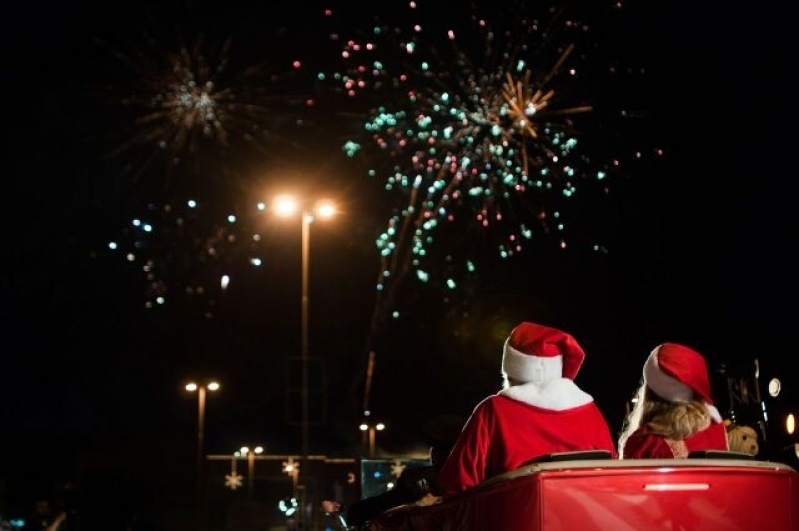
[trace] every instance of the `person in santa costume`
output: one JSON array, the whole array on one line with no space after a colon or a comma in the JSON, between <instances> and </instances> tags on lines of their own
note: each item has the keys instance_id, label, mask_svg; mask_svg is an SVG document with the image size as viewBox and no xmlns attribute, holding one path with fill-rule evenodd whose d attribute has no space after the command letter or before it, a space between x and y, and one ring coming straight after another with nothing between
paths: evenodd
<instances>
[{"instance_id":1,"label":"person in santa costume","mask_svg":"<svg viewBox=\"0 0 799 531\"><path fill-rule=\"evenodd\" d=\"M530 322L522 322L512 330L504 345L502 361L503 390L482 400L473 410L439 473L439 483L443 495L454 494L475 486L486 479L515 469L538 457L551 453L586 450L606 450L616 458L615 444L605 418L589 394L580 389L573 381L585 358L585 352L571 335L556 329Z\"/></svg>"},{"instance_id":2,"label":"person in santa costume","mask_svg":"<svg viewBox=\"0 0 799 531\"><path fill-rule=\"evenodd\" d=\"M673 343L663 343L652 351L644 364L642 382L636 394L633 408L627 416L618 443L619 458L686 458L691 452L706 450L728 451L728 441L724 424L718 410L713 404L709 375L705 359L700 353L684 345Z\"/></svg>"}]
</instances>

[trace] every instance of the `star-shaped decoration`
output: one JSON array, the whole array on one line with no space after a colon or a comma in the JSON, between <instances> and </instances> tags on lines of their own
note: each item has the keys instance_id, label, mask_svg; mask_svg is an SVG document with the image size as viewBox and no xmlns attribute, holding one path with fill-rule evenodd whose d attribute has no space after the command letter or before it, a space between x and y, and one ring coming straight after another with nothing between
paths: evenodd
<instances>
[{"instance_id":1,"label":"star-shaped decoration","mask_svg":"<svg viewBox=\"0 0 799 531\"><path fill-rule=\"evenodd\" d=\"M232 471L231 473L225 476L225 486L229 487L232 490L236 490L237 488L242 486L243 482L243 476L239 475L236 471Z\"/></svg>"},{"instance_id":2,"label":"star-shaped decoration","mask_svg":"<svg viewBox=\"0 0 799 531\"><path fill-rule=\"evenodd\" d=\"M289 457L288 460L282 463L284 473L291 477L295 477L299 471L300 464L297 460L296 462L293 457Z\"/></svg>"},{"instance_id":3,"label":"star-shaped decoration","mask_svg":"<svg viewBox=\"0 0 799 531\"><path fill-rule=\"evenodd\" d=\"M399 477L406 467L400 460L395 460L391 467L391 474L396 477Z\"/></svg>"}]
</instances>

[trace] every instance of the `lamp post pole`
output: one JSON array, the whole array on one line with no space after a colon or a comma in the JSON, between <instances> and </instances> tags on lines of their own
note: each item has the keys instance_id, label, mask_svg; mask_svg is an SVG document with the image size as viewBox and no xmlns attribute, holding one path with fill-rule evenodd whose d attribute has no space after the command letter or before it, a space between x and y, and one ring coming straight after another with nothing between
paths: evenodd
<instances>
[{"instance_id":1,"label":"lamp post pole","mask_svg":"<svg viewBox=\"0 0 799 531\"><path fill-rule=\"evenodd\" d=\"M376 442L376 432L384 430L386 426L381 422L371 425L365 422L358 427L364 433L364 443L365 447L368 440L368 458L375 458Z\"/></svg>"},{"instance_id":2,"label":"lamp post pole","mask_svg":"<svg viewBox=\"0 0 799 531\"><path fill-rule=\"evenodd\" d=\"M301 212L301 349L300 355L301 375L301 461L299 470L300 476L299 486L295 483L295 488L298 492L299 506L298 516L300 529L308 529L308 517L306 510L308 493L309 453L309 369L308 365L309 345L309 273L310 225L313 220L313 214L305 210Z\"/></svg>"},{"instance_id":3,"label":"lamp post pole","mask_svg":"<svg viewBox=\"0 0 799 531\"><path fill-rule=\"evenodd\" d=\"M336 209L332 202L325 200L316 202L313 209L300 208L301 218L301 348L300 353L301 375L301 459L299 465L299 484L295 486L300 503L299 519L301 527L305 527L307 517L306 513L309 466L309 434L310 424L309 383L309 277L310 255L310 226L317 216L324 218L334 216ZM286 195L275 198L275 205L276 213L281 216L289 216L297 211L297 199Z\"/></svg>"},{"instance_id":4,"label":"lamp post pole","mask_svg":"<svg viewBox=\"0 0 799 531\"><path fill-rule=\"evenodd\" d=\"M197 469L198 501L202 499L203 458L204 446L204 431L205 417L206 389L204 385L197 388L198 396L198 418L197 441L197 461L196 465Z\"/></svg>"},{"instance_id":5,"label":"lamp post pole","mask_svg":"<svg viewBox=\"0 0 799 531\"><path fill-rule=\"evenodd\" d=\"M255 465L255 452L249 452L248 455L248 501L252 502L253 500L254 483Z\"/></svg>"},{"instance_id":6,"label":"lamp post pole","mask_svg":"<svg viewBox=\"0 0 799 531\"><path fill-rule=\"evenodd\" d=\"M302 417L301 421L302 439L302 461L300 469L303 491L300 501L305 502L305 491L307 487L309 444L309 369L308 365L309 343L309 293L308 289L309 279L310 225L313 219L313 214L303 210L302 215L302 262L301 329L301 397Z\"/></svg>"},{"instance_id":7,"label":"lamp post pole","mask_svg":"<svg viewBox=\"0 0 799 531\"><path fill-rule=\"evenodd\" d=\"M197 432L196 480L197 486L197 510L200 529L205 529L204 515L204 483L203 479L204 443L206 399L206 390L217 391L220 387L219 382L211 381L205 384L199 384L195 382L190 382L185 385L185 389L190 392L197 392L198 415Z\"/></svg>"},{"instance_id":8,"label":"lamp post pole","mask_svg":"<svg viewBox=\"0 0 799 531\"><path fill-rule=\"evenodd\" d=\"M264 452L263 446L258 445L251 449L250 447L246 446L242 447L236 455L242 455L247 457L248 471L247 479L248 481L248 499L251 503L253 500L255 473L255 464L256 456Z\"/></svg>"}]
</instances>

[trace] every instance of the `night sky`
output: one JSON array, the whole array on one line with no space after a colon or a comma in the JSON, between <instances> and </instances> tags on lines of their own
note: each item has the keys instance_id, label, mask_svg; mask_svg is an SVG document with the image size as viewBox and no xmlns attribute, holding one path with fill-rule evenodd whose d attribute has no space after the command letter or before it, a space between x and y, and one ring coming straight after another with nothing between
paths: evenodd
<instances>
[{"instance_id":1,"label":"night sky","mask_svg":"<svg viewBox=\"0 0 799 531\"><path fill-rule=\"evenodd\" d=\"M164 242L154 237L145 251L162 263L169 304L147 309L148 288L140 269L106 247L110 240L132 245L130 220L153 209L167 225L189 197L197 197L216 216L249 201L288 183L310 194L331 194L343 204L343 214L330 224L315 223L311 230L310 352L324 364L324 422L312 429L311 452L351 455L359 450L359 421L380 257L374 243L396 205L358 161L345 158L341 145L358 130L359 102L341 103L309 74L338 60L320 2L291 2L299 10L240 0L205 8L193 2L131 3L119 7L19 5L3 29L4 143L4 351L0 371L0 470L7 470L11 489L73 474L81 456L111 455L147 466L164 453L192 464L197 402L181 390L190 377L213 376L222 381L222 392L208 399L206 450L221 455L256 441L274 453L298 453L299 429L287 421L286 374L300 347L300 222L259 221L266 264L258 271L242 268L238 247L218 242L220 264L237 273L223 295L215 284L200 296L185 291L211 278L210 266L195 262L216 230L206 217ZM380 335L369 406L389 427L378 443L388 454L419 448L422 422L441 414L467 415L482 397L498 390L502 341L516 322L530 319L572 332L588 355L577 382L596 399L616 432L646 356L661 341L683 342L706 354L711 363L749 363L758 357L766 374L783 372L793 354L791 307L795 286L792 184L796 113L791 99L788 17L767 5L755 8L630 1L621 20L600 29L597 39L639 72L618 90L597 87L596 98L609 107L631 100L637 117L603 129L607 141L643 156L625 166L606 201L577 207L575 226L602 232L608 254L538 240L508 261L485 253L479 274L450 294L411 279L398 291L403 315ZM263 107L244 117L265 126L252 142L236 142L252 124L233 124L230 148L208 139L177 154L155 149L133 107L118 104L142 89L149 62L135 50L171 50L180 35L191 45L202 34L204 45L216 50L230 37L230 72L261 63L277 90L251 94ZM369 18L339 3L344 22L354 28ZM461 8L454 2L438 6L443 21ZM129 65L113 56L119 51L133 58ZM247 86L263 89L257 76Z\"/></svg>"}]
</instances>

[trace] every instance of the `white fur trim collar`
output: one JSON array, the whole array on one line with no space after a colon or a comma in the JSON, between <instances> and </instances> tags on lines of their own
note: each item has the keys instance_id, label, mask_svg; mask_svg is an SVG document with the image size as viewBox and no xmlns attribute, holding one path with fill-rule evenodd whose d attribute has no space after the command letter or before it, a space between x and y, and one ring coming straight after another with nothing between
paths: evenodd
<instances>
[{"instance_id":1,"label":"white fur trim collar","mask_svg":"<svg viewBox=\"0 0 799 531\"><path fill-rule=\"evenodd\" d=\"M572 380L565 378L559 378L542 385L528 383L511 386L497 393L521 402L545 409L561 411L587 404L593 401L592 396L581 390Z\"/></svg>"},{"instance_id":2,"label":"white fur trim collar","mask_svg":"<svg viewBox=\"0 0 799 531\"><path fill-rule=\"evenodd\" d=\"M714 406L710 404L705 403L706 408L707 408L712 419L717 423L718 423L722 422L722 418L717 408Z\"/></svg>"}]
</instances>

